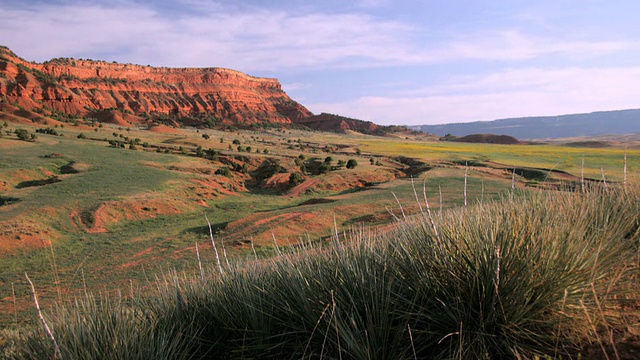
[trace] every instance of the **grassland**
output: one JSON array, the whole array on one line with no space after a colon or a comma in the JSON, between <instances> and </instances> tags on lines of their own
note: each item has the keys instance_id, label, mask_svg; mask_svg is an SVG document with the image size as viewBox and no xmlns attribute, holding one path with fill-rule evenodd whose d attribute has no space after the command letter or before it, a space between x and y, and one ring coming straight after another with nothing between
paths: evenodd
<instances>
[{"instance_id":1,"label":"grassland","mask_svg":"<svg viewBox=\"0 0 640 360\"><path fill-rule=\"evenodd\" d=\"M543 145L491 145L427 142L416 139L387 139L368 136L315 133L297 130L225 131L207 130L208 140L197 130L182 129L170 134L112 127L94 128L68 126L58 131L65 136L40 135L35 142L19 141L9 133L0 139L0 176L3 204L0 208L1 251L0 258L0 326L8 330L35 324L32 294L24 272L35 282L42 305L51 313L54 303L91 293L112 296L125 294L125 303L154 294L171 303L166 293L158 291L154 278L175 270L186 284L199 275L194 243L199 242L201 260L206 264L216 264L206 219L211 221L215 241L224 247L238 282L244 281L240 267L257 267L256 278L266 270L253 262L254 250L262 260L275 256L274 238L286 253L302 242L320 244L330 240L337 227L340 234L354 230L379 234L395 231L394 216L421 213L413 189L416 185L421 199L423 182L431 209L437 217L449 217L467 201L469 207L479 208L510 196L513 185L527 193L543 183L517 175L512 183L512 167L545 169L545 181L562 187L578 184L583 169L586 177L600 181L603 171L612 187L623 179L624 158L626 152L629 183L636 177L640 162L640 151L632 143L598 149ZM307 159L332 157L334 166L338 160L358 159L357 169L336 168L323 175L307 175L299 193L287 181L277 181L277 175L259 182L254 179L266 159L277 160L286 174L300 171L296 162L301 154ZM139 139L136 150L109 147L108 139ZM232 171L230 177L214 174L217 169L245 163L247 171ZM220 158L210 159L196 156L197 147L215 150ZM332 356L347 355L337 349L348 339L334 340ZM30 124L10 124L33 131L41 126ZM213 266L206 275L216 284L216 270ZM293 266L271 259L266 266ZM253 152L238 151L234 139ZM315 262L309 254L296 261ZM214 285L205 291L227 291ZM324 297L321 310L332 304ZM321 318L316 308L309 316ZM379 240L387 250L389 240ZM553 174L549 169L566 172ZM277 350L272 356L283 356ZM399 357L412 357L410 352ZM323 337L329 339L326 328ZM93 306L91 301L82 306Z\"/></svg>"}]
</instances>

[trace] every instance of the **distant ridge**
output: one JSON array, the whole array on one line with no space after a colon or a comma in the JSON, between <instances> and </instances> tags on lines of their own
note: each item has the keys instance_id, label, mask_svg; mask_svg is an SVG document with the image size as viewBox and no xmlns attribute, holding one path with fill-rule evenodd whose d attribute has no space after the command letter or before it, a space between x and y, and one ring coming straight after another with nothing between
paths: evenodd
<instances>
[{"instance_id":1,"label":"distant ridge","mask_svg":"<svg viewBox=\"0 0 640 360\"><path fill-rule=\"evenodd\" d=\"M412 129L443 136L449 134L456 136L466 136L472 134L489 134L508 135L520 139L530 139L561 138L585 136L614 135L640 133L640 109L628 109L630 110L607 111L594 112L590 113L553 116L513 118L490 121L479 121L467 123L456 123L437 125L427 125L411 126Z\"/></svg>"}]
</instances>

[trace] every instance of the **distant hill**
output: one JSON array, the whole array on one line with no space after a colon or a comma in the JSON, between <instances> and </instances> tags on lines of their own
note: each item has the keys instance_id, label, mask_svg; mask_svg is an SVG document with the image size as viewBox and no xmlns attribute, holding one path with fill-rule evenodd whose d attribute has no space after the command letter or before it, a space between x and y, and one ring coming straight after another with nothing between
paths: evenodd
<instances>
[{"instance_id":1,"label":"distant hill","mask_svg":"<svg viewBox=\"0 0 640 360\"><path fill-rule=\"evenodd\" d=\"M301 125L313 130L335 132L343 132L352 131L365 134L385 136L386 135L408 133L410 130L402 126L386 126L374 124L373 122L350 118L338 115L325 113L319 115L315 115L305 118L295 120L294 123Z\"/></svg>"},{"instance_id":2,"label":"distant hill","mask_svg":"<svg viewBox=\"0 0 640 360\"><path fill-rule=\"evenodd\" d=\"M500 144L504 145L508 145L519 144L520 142L519 140L511 136L505 135L483 134L474 134L452 139L450 141L458 142L477 143Z\"/></svg>"},{"instance_id":3,"label":"distant hill","mask_svg":"<svg viewBox=\"0 0 640 360\"><path fill-rule=\"evenodd\" d=\"M480 121L468 123L455 123L439 125L425 125L409 127L413 129L442 136L449 134L456 136L466 136L472 134L483 134L487 133L512 136L519 139L531 139L560 138L584 136L615 135L621 134L640 133L640 109L629 109L631 110L607 111L595 112L591 113L541 117L533 117L502 119L491 121Z\"/></svg>"}]
</instances>

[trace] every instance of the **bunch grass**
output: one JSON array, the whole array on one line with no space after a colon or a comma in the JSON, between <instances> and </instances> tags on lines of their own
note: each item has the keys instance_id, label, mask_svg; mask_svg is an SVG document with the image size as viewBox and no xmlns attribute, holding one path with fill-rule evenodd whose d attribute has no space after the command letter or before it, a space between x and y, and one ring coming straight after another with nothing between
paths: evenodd
<instances>
[{"instance_id":1,"label":"bunch grass","mask_svg":"<svg viewBox=\"0 0 640 360\"><path fill-rule=\"evenodd\" d=\"M458 359L534 358L538 356L559 357L575 355L583 344L602 340L594 329L608 322L605 307L631 288L626 282L637 271L638 231L640 222L639 193L636 186L596 188L583 193L565 192L523 192L501 199L447 211L435 219L424 212L398 220L393 230L383 231L361 227L339 237L338 230L330 243L304 243L285 249L273 258L233 261L221 265L213 264L194 274L165 273L155 279L156 295L144 297L133 295L130 299L88 296L57 308L46 317L64 358L102 359L143 358L167 359L250 358L412 359L419 358ZM40 329L34 328L11 341L15 358L53 358L53 345Z\"/></svg>"}]
</instances>

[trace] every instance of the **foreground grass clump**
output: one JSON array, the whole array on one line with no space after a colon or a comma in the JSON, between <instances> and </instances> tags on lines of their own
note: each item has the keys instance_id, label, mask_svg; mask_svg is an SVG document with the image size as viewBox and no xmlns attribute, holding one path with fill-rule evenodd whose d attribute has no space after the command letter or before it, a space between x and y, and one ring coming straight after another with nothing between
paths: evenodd
<instances>
[{"instance_id":1,"label":"foreground grass clump","mask_svg":"<svg viewBox=\"0 0 640 360\"><path fill-rule=\"evenodd\" d=\"M212 267L205 277L170 274L157 281L157 294L152 297L136 297L132 300L87 298L60 308L47 317L64 358L102 359L139 358L341 358L345 359L482 358L530 358L538 355L559 356L576 353L583 343L596 341L598 322L606 322L604 307L626 288L624 282L637 265L640 204L637 191L612 189L585 193L537 193L451 211L436 219L422 214L399 221L393 230L378 233L368 230L353 231L347 239L334 238L330 246L305 245L276 258L233 263L228 267ZM12 339L16 358L52 358L55 351L47 336L37 329Z\"/></svg>"}]
</instances>

